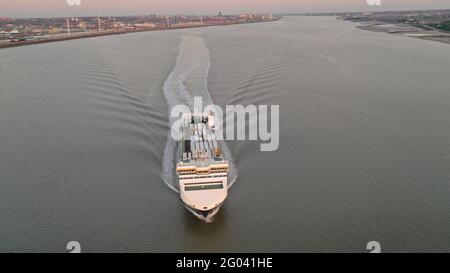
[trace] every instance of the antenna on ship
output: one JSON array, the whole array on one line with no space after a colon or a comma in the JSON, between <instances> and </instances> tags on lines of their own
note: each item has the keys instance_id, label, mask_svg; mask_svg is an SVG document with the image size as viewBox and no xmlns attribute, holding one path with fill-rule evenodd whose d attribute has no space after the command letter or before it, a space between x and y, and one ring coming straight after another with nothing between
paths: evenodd
<instances>
[{"instance_id":1,"label":"antenna on ship","mask_svg":"<svg viewBox=\"0 0 450 273\"><path fill-rule=\"evenodd\" d=\"M69 38L70 36L71 38L71 33L70 29L69 18L66 18L67 28Z\"/></svg>"}]
</instances>

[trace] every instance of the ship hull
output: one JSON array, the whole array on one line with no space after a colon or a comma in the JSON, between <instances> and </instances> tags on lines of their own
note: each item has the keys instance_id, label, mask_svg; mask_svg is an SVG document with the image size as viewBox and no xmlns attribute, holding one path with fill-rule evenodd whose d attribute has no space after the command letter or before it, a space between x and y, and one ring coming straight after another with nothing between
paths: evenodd
<instances>
[{"instance_id":1,"label":"ship hull","mask_svg":"<svg viewBox=\"0 0 450 273\"><path fill-rule=\"evenodd\" d=\"M179 156L176 168L176 172L179 180L180 197L186 208L199 218L207 221L213 218L217 213L227 197L229 164L224 157L221 151L222 142L217 140L213 113L206 114L184 113L181 125L181 134Z\"/></svg>"},{"instance_id":2,"label":"ship hull","mask_svg":"<svg viewBox=\"0 0 450 273\"><path fill-rule=\"evenodd\" d=\"M223 203L216 207L206 211L200 210L193 208L185 203L184 204L185 208L194 215L198 218L206 222L208 222L212 221L215 216L216 216L220 209L223 204Z\"/></svg>"}]
</instances>

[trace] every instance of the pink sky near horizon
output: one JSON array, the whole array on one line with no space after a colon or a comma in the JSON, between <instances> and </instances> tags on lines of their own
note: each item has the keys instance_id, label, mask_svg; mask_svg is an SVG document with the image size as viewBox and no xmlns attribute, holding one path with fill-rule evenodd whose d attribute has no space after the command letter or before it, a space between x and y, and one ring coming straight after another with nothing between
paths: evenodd
<instances>
[{"instance_id":1,"label":"pink sky near horizon","mask_svg":"<svg viewBox=\"0 0 450 273\"><path fill-rule=\"evenodd\" d=\"M392 10L429 9L450 8L450 0L381 0L384 6L378 7L371 7L367 5L366 0L81 0L82 6L68 6L65 0L0 0L0 17L38 17L95 15L99 13L103 15L130 15L153 14L216 14L219 10L226 14L235 14L243 12L271 12L275 13L298 12L314 12Z\"/></svg>"}]
</instances>

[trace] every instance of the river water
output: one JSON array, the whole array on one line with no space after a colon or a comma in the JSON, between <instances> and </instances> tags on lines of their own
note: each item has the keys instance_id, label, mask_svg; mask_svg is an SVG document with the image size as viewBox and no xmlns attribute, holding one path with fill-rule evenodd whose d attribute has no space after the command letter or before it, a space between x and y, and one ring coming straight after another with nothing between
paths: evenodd
<instances>
[{"instance_id":1,"label":"river water","mask_svg":"<svg viewBox=\"0 0 450 273\"><path fill-rule=\"evenodd\" d=\"M383 251L450 251L450 62L450 47L444 44L356 29L354 24L328 17L287 17L278 22L151 32L76 40L0 50L0 252L64 252L68 241L78 241L86 252L112 251L117 252L279 252L366 252L367 241L379 241ZM184 208L177 194L172 168L176 146L168 137L170 126L169 111L172 105L190 102L194 96L201 96L207 101L223 106L229 104L280 105L280 147L275 152L261 152L259 141L228 141L226 151L234 166L233 181L226 203L211 223L202 222Z\"/></svg>"}]
</instances>

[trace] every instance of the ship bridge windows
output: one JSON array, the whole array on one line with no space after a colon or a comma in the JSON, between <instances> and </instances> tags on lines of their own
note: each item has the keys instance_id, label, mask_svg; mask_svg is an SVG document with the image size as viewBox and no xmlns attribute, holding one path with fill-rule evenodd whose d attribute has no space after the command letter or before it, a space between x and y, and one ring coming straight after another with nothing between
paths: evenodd
<instances>
[{"instance_id":1,"label":"ship bridge windows","mask_svg":"<svg viewBox=\"0 0 450 273\"><path fill-rule=\"evenodd\" d=\"M193 191L210 190L219 189L223 189L223 183L219 182L217 183L210 184L196 185L186 185L184 189L186 190L184 191Z\"/></svg>"},{"instance_id":2,"label":"ship bridge windows","mask_svg":"<svg viewBox=\"0 0 450 273\"><path fill-rule=\"evenodd\" d=\"M214 172L224 172L228 171L228 168L211 168L211 171Z\"/></svg>"},{"instance_id":3,"label":"ship bridge windows","mask_svg":"<svg viewBox=\"0 0 450 273\"><path fill-rule=\"evenodd\" d=\"M186 174L182 174L184 175L179 177L180 180L184 180L199 179L216 178L226 178L229 176L226 174L220 175L222 174L216 175L210 175L194 176L184 176Z\"/></svg>"},{"instance_id":4,"label":"ship bridge windows","mask_svg":"<svg viewBox=\"0 0 450 273\"><path fill-rule=\"evenodd\" d=\"M212 167L210 168L198 168L200 169L194 168L181 168L177 169L177 173L178 173L181 175L192 174L207 175L211 173L227 172L228 171L228 167Z\"/></svg>"},{"instance_id":5,"label":"ship bridge windows","mask_svg":"<svg viewBox=\"0 0 450 273\"><path fill-rule=\"evenodd\" d=\"M186 168L182 169L178 169L177 172L181 174L184 174L195 173L196 169L194 168Z\"/></svg>"}]
</instances>

